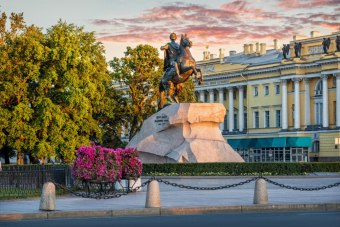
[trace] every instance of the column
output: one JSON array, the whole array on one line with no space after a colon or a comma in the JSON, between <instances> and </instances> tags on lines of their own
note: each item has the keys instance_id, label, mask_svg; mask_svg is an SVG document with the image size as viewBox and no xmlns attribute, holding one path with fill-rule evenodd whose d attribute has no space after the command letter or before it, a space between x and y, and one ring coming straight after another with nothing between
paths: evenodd
<instances>
[{"instance_id":1,"label":"column","mask_svg":"<svg viewBox=\"0 0 340 227\"><path fill-rule=\"evenodd\" d=\"M234 126L234 114L233 97L233 87L229 87L227 88L229 92L229 115L228 113L229 117L229 132L233 132Z\"/></svg>"},{"instance_id":2,"label":"column","mask_svg":"<svg viewBox=\"0 0 340 227\"><path fill-rule=\"evenodd\" d=\"M310 88L309 86L310 78L305 78L305 127L308 127L306 126L311 125L310 118Z\"/></svg>"},{"instance_id":3,"label":"column","mask_svg":"<svg viewBox=\"0 0 340 227\"><path fill-rule=\"evenodd\" d=\"M244 102L243 95L244 87L242 84L241 86L237 86L237 87L239 90L239 131L242 132L244 127Z\"/></svg>"},{"instance_id":4,"label":"column","mask_svg":"<svg viewBox=\"0 0 340 227\"><path fill-rule=\"evenodd\" d=\"M200 95L200 101L204 102L205 101L204 98L205 93L204 90L200 90L198 91Z\"/></svg>"},{"instance_id":5,"label":"column","mask_svg":"<svg viewBox=\"0 0 340 227\"><path fill-rule=\"evenodd\" d=\"M288 129L288 116L287 99L287 80L285 79L281 79L283 80L280 80L282 84L282 131L287 131Z\"/></svg>"},{"instance_id":6,"label":"column","mask_svg":"<svg viewBox=\"0 0 340 227\"><path fill-rule=\"evenodd\" d=\"M219 88L217 89L219 93L219 104L220 102L223 106L224 101L223 98L224 88ZM220 130L223 131L224 129L224 123L221 123L219 126Z\"/></svg>"},{"instance_id":7,"label":"column","mask_svg":"<svg viewBox=\"0 0 340 227\"><path fill-rule=\"evenodd\" d=\"M302 79L300 78L295 78L291 80L295 81L294 82L294 102L295 106L294 111L294 129L296 130L300 130L301 125L300 122L300 95L299 84Z\"/></svg>"},{"instance_id":8,"label":"column","mask_svg":"<svg viewBox=\"0 0 340 227\"><path fill-rule=\"evenodd\" d=\"M214 89L208 89L209 95L209 101L210 103L214 103Z\"/></svg>"},{"instance_id":9,"label":"column","mask_svg":"<svg viewBox=\"0 0 340 227\"><path fill-rule=\"evenodd\" d=\"M333 75L336 77L336 127L339 128L340 128L340 73L337 73Z\"/></svg>"},{"instance_id":10,"label":"column","mask_svg":"<svg viewBox=\"0 0 340 227\"><path fill-rule=\"evenodd\" d=\"M317 125L318 119L318 115L317 117L318 109L317 111L318 105L318 104L314 102L314 125Z\"/></svg>"},{"instance_id":11,"label":"column","mask_svg":"<svg viewBox=\"0 0 340 227\"><path fill-rule=\"evenodd\" d=\"M322 121L323 123L322 128L327 128L329 127L329 123L328 106L328 79L329 75L321 75L322 80L323 92L323 107L322 109L323 113L323 117Z\"/></svg>"}]
</instances>

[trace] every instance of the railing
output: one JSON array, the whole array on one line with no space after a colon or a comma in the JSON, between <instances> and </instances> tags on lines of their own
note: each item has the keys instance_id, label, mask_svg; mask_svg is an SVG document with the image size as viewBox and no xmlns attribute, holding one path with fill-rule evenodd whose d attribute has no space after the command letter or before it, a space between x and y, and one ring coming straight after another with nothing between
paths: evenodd
<instances>
[{"instance_id":1,"label":"railing","mask_svg":"<svg viewBox=\"0 0 340 227\"><path fill-rule=\"evenodd\" d=\"M50 179L58 183L66 186L71 187L73 184L71 176L71 170L69 166L57 165L48 167L42 166L32 166L28 169L19 168L19 166L12 166L0 172L0 198L20 197L35 196L40 196L42 187L44 183Z\"/></svg>"}]
</instances>

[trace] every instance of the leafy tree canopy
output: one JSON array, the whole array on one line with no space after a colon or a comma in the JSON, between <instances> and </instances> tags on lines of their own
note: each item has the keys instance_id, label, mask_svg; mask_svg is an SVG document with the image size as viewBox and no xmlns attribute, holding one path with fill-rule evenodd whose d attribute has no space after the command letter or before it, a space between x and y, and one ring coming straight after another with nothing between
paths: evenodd
<instances>
[{"instance_id":1,"label":"leafy tree canopy","mask_svg":"<svg viewBox=\"0 0 340 227\"><path fill-rule=\"evenodd\" d=\"M37 157L52 157L57 156L66 161L74 160L76 148L86 145L92 140L102 143L102 138L116 136L118 132L110 132L116 130L125 121L121 109L125 110L126 99L122 97L121 92L111 88L112 79L107 70L103 44L97 42L93 32L85 32L83 27L78 27L60 20L57 24L48 29L46 34L42 33L41 28L25 25L22 14L12 14L10 18L11 28L6 30L7 15L2 13L0 20L0 148L9 147L20 152L28 152Z\"/></svg>"}]
</instances>

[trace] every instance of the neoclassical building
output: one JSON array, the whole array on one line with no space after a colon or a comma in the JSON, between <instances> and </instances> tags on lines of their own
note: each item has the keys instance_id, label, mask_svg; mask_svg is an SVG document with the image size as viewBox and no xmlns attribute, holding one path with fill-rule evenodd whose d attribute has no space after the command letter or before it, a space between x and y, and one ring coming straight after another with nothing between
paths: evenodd
<instances>
[{"instance_id":1,"label":"neoclassical building","mask_svg":"<svg viewBox=\"0 0 340 227\"><path fill-rule=\"evenodd\" d=\"M220 125L223 136L232 147L248 162L259 162L340 161L340 52L336 52L335 36L340 35L340 31L321 37L318 32L312 30L310 38L300 39L295 35L290 43L290 54L289 59L284 59L278 40L274 40L274 49L267 50L264 43L244 44L244 51L240 53L231 50L228 56L224 56L224 50L220 49L219 56L213 55L206 51L202 54L204 60L196 63L203 69L205 78L204 84L195 88L198 101L224 104L227 111L224 123ZM330 38L331 42L328 54L324 54L322 43L323 38ZM294 46L295 42L301 42L302 48L300 57L295 56Z\"/></svg>"}]
</instances>

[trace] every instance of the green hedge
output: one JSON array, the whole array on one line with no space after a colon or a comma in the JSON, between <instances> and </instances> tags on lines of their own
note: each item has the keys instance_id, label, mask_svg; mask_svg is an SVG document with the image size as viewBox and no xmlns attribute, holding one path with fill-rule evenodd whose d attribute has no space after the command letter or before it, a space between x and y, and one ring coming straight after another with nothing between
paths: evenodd
<instances>
[{"instance_id":1,"label":"green hedge","mask_svg":"<svg viewBox=\"0 0 340 227\"><path fill-rule=\"evenodd\" d=\"M154 172L158 173L169 174L173 173L181 175L200 175L203 173L227 173L230 175L241 175L255 173L269 173L283 175L293 175L306 173L319 172L340 172L340 163L331 162L323 163L317 162L319 163L164 163L160 164L154 163L143 163L143 171L144 175L150 175L154 174Z\"/></svg>"},{"instance_id":2,"label":"green hedge","mask_svg":"<svg viewBox=\"0 0 340 227\"><path fill-rule=\"evenodd\" d=\"M143 175L152 175L156 172L157 173L171 175L171 174L180 175L201 175L206 173L210 173L210 175L215 175L212 173L227 173L224 175L250 175L256 173L269 173L273 175L299 175L304 173L321 172L340 172L340 162L328 162L320 163L322 162L299 163L281 163L278 162L274 163L160 163L143 163ZM42 169L41 165L3 165L3 170L11 170L15 169L26 170ZM72 164L61 165L57 164L53 165L49 164L43 167L44 169L59 168L64 168Z\"/></svg>"}]
</instances>

